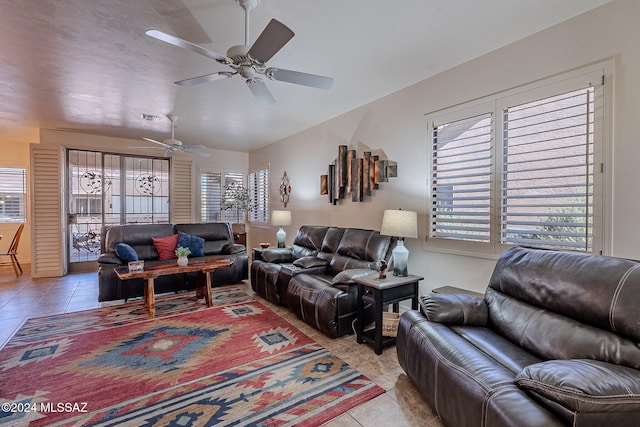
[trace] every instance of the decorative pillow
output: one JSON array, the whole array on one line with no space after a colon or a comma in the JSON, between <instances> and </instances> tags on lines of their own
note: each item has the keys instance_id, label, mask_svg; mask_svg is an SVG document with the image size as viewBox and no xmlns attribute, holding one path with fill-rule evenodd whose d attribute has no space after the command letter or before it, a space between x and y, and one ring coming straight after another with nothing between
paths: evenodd
<instances>
[{"instance_id":1,"label":"decorative pillow","mask_svg":"<svg viewBox=\"0 0 640 427\"><path fill-rule=\"evenodd\" d=\"M191 256L197 257L201 257L205 255L204 249L205 245L205 241L202 237L195 236L179 231L178 234L178 241L177 246L189 248L191 252Z\"/></svg>"},{"instance_id":2,"label":"decorative pillow","mask_svg":"<svg viewBox=\"0 0 640 427\"><path fill-rule=\"evenodd\" d=\"M536 393L574 411L581 412L611 412L634 411L640 410L640 376L637 370L629 367L588 359L571 359L569 360L551 360L531 365L523 369L516 377L516 383L521 387Z\"/></svg>"},{"instance_id":3,"label":"decorative pillow","mask_svg":"<svg viewBox=\"0 0 640 427\"><path fill-rule=\"evenodd\" d=\"M453 325L461 325L486 326L488 322L488 307L484 299L478 296L465 294L452 294L430 293L420 297L419 302L421 310L425 316L430 321Z\"/></svg>"},{"instance_id":4,"label":"decorative pillow","mask_svg":"<svg viewBox=\"0 0 640 427\"><path fill-rule=\"evenodd\" d=\"M332 278L332 284L350 284L355 283L354 280L355 278L373 275L378 273L377 271L370 269L348 269L342 271Z\"/></svg>"},{"instance_id":5,"label":"decorative pillow","mask_svg":"<svg viewBox=\"0 0 640 427\"><path fill-rule=\"evenodd\" d=\"M120 258L127 263L134 261L138 261L139 259L137 252L129 245L125 243L118 243L115 248L116 255Z\"/></svg>"},{"instance_id":6,"label":"decorative pillow","mask_svg":"<svg viewBox=\"0 0 640 427\"><path fill-rule=\"evenodd\" d=\"M292 265L303 268L308 268L328 265L328 261L323 259L318 258L314 256L305 256L294 261Z\"/></svg>"},{"instance_id":7,"label":"decorative pillow","mask_svg":"<svg viewBox=\"0 0 640 427\"><path fill-rule=\"evenodd\" d=\"M176 259L177 257L174 252L177 246L178 240L178 233L170 236L159 238L152 238L155 247L159 255L159 259L162 260Z\"/></svg>"}]
</instances>

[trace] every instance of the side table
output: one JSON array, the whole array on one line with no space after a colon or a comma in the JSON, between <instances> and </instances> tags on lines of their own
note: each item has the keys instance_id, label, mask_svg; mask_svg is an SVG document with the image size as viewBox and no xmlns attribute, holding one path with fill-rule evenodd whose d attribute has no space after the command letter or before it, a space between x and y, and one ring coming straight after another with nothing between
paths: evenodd
<instances>
[{"instance_id":1,"label":"side table","mask_svg":"<svg viewBox=\"0 0 640 427\"><path fill-rule=\"evenodd\" d=\"M382 322L384 307L393 303L393 311L397 313L399 309L399 302L410 298L412 302L412 309L417 310L418 306L418 283L423 277L412 275L401 277L389 275L384 279L379 279L377 274L353 279L357 284L357 301L358 319L363 319L365 302L373 303L375 326L373 330L364 331L364 324L360 320L356 322L357 343L367 342L374 345L376 355L380 355L384 346L392 345L396 342L396 337L384 337L382 333Z\"/></svg>"}]
</instances>

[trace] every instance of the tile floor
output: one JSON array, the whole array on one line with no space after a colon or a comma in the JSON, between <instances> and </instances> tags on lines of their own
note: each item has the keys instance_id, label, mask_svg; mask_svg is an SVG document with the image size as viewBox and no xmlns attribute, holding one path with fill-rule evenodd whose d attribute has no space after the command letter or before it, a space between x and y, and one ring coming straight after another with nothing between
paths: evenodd
<instances>
[{"instance_id":1,"label":"tile floor","mask_svg":"<svg viewBox=\"0 0 640 427\"><path fill-rule=\"evenodd\" d=\"M311 337L385 389L385 393L329 422L325 425L332 427L350 427L391 425L395 427L410 426L442 427L442 423L421 397L398 363L395 347L387 347L380 356L376 356L371 345L358 345L353 334L336 339L332 339L300 321L288 309L259 300ZM27 318L97 308L103 306L123 303L121 301L97 303L97 273L74 273L61 278L43 279L32 279L27 273L16 278L11 267L0 267L0 349ZM253 293L247 280L243 285L249 293Z\"/></svg>"}]
</instances>

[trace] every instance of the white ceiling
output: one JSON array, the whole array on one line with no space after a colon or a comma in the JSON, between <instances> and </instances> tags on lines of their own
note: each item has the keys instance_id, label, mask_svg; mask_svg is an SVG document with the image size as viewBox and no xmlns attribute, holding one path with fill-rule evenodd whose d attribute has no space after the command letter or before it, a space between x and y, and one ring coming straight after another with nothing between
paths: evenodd
<instances>
[{"instance_id":1,"label":"white ceiling","mask_svg":"<svg viewBox=\"0 0 640 427\"><path fill-rule=\"evenodd\" d=\"M162 116L172 113L180 116L175 136L185 143L238 151L252 151L324 121L610 1L604 0L262 0L251 13L251 43L273 17L281 21L297 33L291 41L269 61L268 65L336 78L330 92L272 80L266 82L277 102L272 105L259 105L239 76L189 87L175 86L174 81L228 69L206 57L162 43L143 34L152 27L183 38L224 55L230 46L244 43L244 10L233 0L0 0L0 136L27 128L63 129L117 137L162 139L170 136L170 122L165 118L151 123L140 118L141 112Z\"/></svg>"}]
</instances>

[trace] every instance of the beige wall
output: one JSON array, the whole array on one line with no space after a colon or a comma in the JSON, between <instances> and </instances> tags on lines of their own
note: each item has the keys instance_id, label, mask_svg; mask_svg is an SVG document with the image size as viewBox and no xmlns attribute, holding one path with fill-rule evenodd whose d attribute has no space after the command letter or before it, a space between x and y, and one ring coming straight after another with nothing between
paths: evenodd
<instances>
[{"instance_id":1,"label":"beige wall","mask_svg":"<svg viewBox=\"0 0 640 427\"><path fill-rule=\"evenodd\" d=\"M2 147L2 153L0 156L0 167L6 167L23 168L27 169L27 176L29 173L29 144L38 142L39 138L38 129L33 128L29 129L25 129L21 132L8 134L6 133L0 134L0 147ZM31 236L31 225L29 219L27 219L18 249L19 253L18 259L21 264L27 264L31 262ZM17 229L17 224L4 223L0 223L0 234L4 236L0 242L0 252L6 252L13 238ZM3 257L0 262L9 261L8 257ZM29 182L27 182L27 187L29 186Z\"/></svg>"},{"instance_id":2,"label":"beige wall","mask_svg":"<svg viewBox=\"0 0 640 427\"><path fill-rule=\"evenodd\" d=\"M428 251L424 246L426 233L428 162L425 114L611 58L614 65L613 79L609 76L607 90L613 91L614 119L612 123L613 144L612 161L605 165L612 179L610 183L609 231L612 255L640 259L640 227L636 224L640 214L640 199L635 190L640 179L640 137L637 117L640 112L640 21L640 3L633 0L615 0L605 6L476 59L429 79L250 154L250 170L266 162L270 163L272 208L282 208L278 196L279 178L286 169L292 188L289 207L292 211L293 224L286 228L289 245L296 230L302 224L325 224L379 229L384 209L402 208L419 212L419 239L407 239L406 244L411 252L409 271L424 276L423 291L447 284L483 292L496 260ZM393 178L364 203L342 202L337 206L329 205L326 196L319 196L319 175L326 173L327 165L335 159L339 144L346 144L362 153L362 147L383 150L389 159L398 162L398 178ZM249 245L262 241L275 242L275 227L251 227Z\"/></svg>"}]
</instances>

